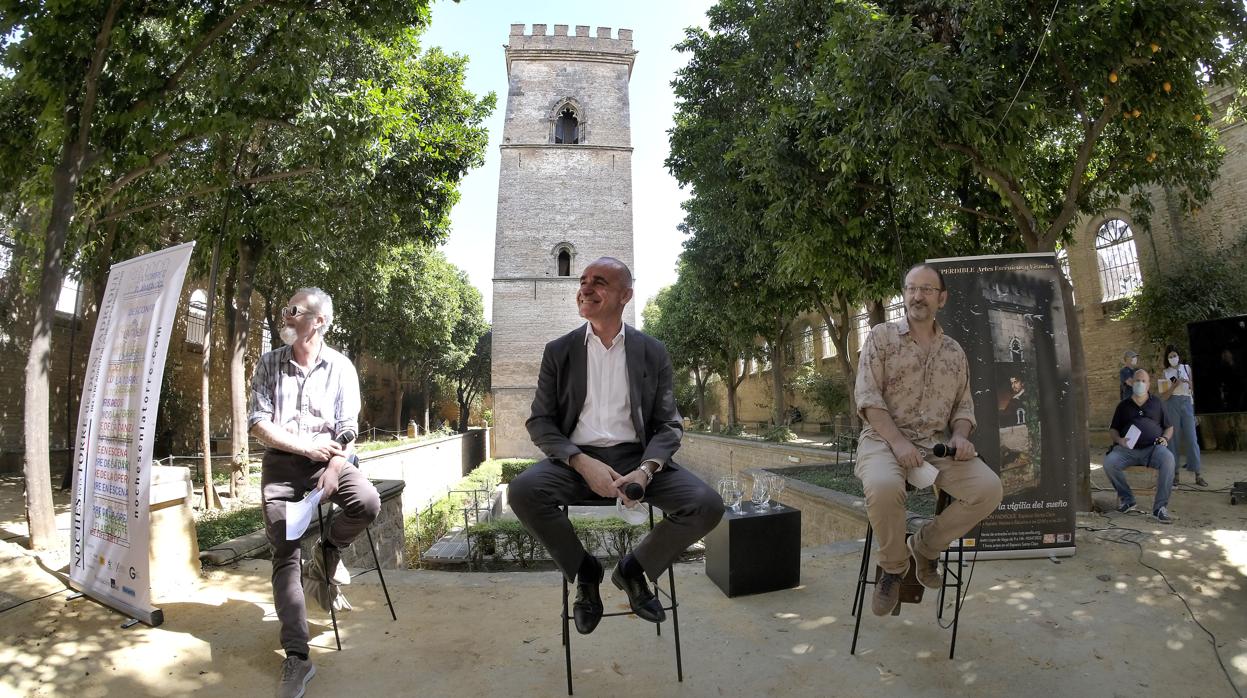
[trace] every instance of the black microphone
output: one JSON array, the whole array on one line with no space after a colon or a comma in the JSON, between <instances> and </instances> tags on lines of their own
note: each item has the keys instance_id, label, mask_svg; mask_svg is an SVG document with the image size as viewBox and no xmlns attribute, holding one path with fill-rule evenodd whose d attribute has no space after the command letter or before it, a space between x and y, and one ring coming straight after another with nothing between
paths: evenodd
<instances>
[{"instance_id":1,"label":"black microphone","mask_svg":"<svg viewBox=\"0 0 1247 698\"><path fill-rule=\"evenodd\" d=\"M934 445L932 451L933 455L940 458L952 457L956 457L956 449L940 442Z\"/></svg>"},{"instance_id":2,"label":"black microphone","mask_svg":"<svg viewBox=\"0 0 1247 698\"><path fill-rule=\"evenodd\" d=\"M348 429L340 433L335 440L342 446L344 447L356 439L356 432Z\"/></svg>"},{"instance_id":3,"label":"black microphone","mask_svg":"<svg viewBox=\"0 0 1247 698\"><path fill-rule=\"evenodd\" d=\"M645 493L644 489L639 483L631 482L624 486L624 493L629 500L636 501L643 500Z\"/></svg>"}]
</instances>

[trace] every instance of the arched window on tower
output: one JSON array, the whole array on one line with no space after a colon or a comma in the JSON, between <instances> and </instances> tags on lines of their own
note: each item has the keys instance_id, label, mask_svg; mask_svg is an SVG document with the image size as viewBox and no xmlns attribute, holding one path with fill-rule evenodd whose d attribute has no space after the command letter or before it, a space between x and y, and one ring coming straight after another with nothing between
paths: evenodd
<instances>
[{"instance_id":1,"label":"arched window on tower","mask_svg":"<svg viewBox=\"0 0 1247 698\"><path fill-rule=\"evenodd\" d=\"M571 253L565 248L560 250L557 261L558 269L558 276L566 277L571 275Z\"/></svg>"},{"instance_id":2,"label":"arched window on tower","mask_svg":"<svg viewBox=\"0 0 1247 698\"><path fill-rule=\"evenodd\" d=\"M580 135L580 124L575 112L570 106L560 111L556 120L554 138L556 144L577 144L581 142Z\"/></svg>"}]
</instances>

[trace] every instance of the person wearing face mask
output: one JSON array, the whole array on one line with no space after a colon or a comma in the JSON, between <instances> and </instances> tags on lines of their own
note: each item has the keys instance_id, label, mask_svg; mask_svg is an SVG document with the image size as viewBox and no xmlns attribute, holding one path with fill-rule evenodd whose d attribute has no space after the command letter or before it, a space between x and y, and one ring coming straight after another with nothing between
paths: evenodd
<instances>
[{"instance_id":1,"label":"person wearing face mask","mask_svg":"<svg viewBox=\"0 0 1247 698\"><path fill-rule=\"evenodd\" d=\"M280 624L280 640L287 657L283 663L276 695L280 698L299 698L316 671L310 659L300 540L286 540L286 502L300 500L312 489L322 490L322 501L330 501L342 508L323 539L315 544L308 585L322 605L334 603L337 586L351 582L339 552L370 525L380 511L379 493L358 468L352 443L358 431L358 415L361 403L357 372L349 358L324 344L323 336L333 320L332 298L319 288L301 288L282 309L283 324L278 335L286 345L266 353L258 360L251 383L249 431L266 446L262 464L262 497L265 526L272 553L274 605Z\"/></svg>"},{"instance_id":2,"label":"person wearing face mask","mask_svg":"<svg viewBox=\"0 0 1247 698\"><path fill-rule=\"evenodd\" d=\"M1165 399L1165 407L1171 423L1175 429L1174 438L1168 445L1177 463L1181 446L1185 446L1186 456L1185 468L1195 474L1195 482L1197 486L1206 487L1207 483L1202 476L1200 452L1196 437L1196 428L1193 404L1193 380L1191 367L1181 362L1180 354L1176 346L1170 344L1166 349L1166 367L1159 383L1160 393ZM1179 480L1177 469L1175 469L1174 484L1178 484Z\"/></svg>"},{"instance_id":3,"label":"person wearing face mask","mask_svg":"<svg viewBox=\"0 0 1247 698\"><path fill-rule=\"evenodd\" d=\"M1122 360L1123 364L1119 372L1119 376L1120 400L1127 400L1132 394L1133 373L1137 370L1137 361L1138 353L1132 350L1124 352Z\"/></svg>"},{"instance_id":4,"label":"person wearing face mask","mask_svg":"<svg viewBox=\"0 0 1247 698\"><path fill-rule=\"evenodd\" d=\"M1104 459L1103 467L1118 496L1118 513L1138 512L1134 496L1123 471L1127 467L1141 465L1157 469L1157 485L1151 513L1158 522L1166 524L1173 522L1167 508L1172 489L1176 458L1167 446L1174 431L1161 400L1149 394L1150 377L1147 371L1139 369L1132 376L1132 396L1121 401L1115 411L1110 427L1113 444Z\"/></svg>"}]
</instances>

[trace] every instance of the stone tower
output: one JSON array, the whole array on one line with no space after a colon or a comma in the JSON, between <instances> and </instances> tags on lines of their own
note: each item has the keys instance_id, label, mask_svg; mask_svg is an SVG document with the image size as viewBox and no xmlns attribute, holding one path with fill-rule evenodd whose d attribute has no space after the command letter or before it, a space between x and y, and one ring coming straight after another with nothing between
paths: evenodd
<instances>
[{"instance_id":1,"label":"stone tower","mask_svg":"<svg viewBox=\"0 0 1247 698\"><path fill-rule=\"evenodd\" d=\"M619 29L617 38L600 26L592 37L587 26L577 26L571 36L566 25L555 25L550 36L545 24L534 24L530 35L523 24L512 24L505 52L509 82L501 155L493 286L492 384L495 420L494 446L497 457L537 456L525 427L537 381L543 345L581 324L575 305L579 274L585 265L601 256L615 256L633 268L633 233L629 81L634 58L631 30ZM634 302L627 307L624 321L634 325Z\"/></svg>"}]
</instances>

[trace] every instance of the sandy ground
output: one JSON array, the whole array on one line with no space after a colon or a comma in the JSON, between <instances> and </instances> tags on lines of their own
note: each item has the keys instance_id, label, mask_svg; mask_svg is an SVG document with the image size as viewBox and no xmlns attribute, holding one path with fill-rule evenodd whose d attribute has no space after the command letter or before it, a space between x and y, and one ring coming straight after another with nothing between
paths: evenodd
<instances>
[{"instance_id":1,"label":"sandy ground","mask_svg":"<svg viewBox=\"0 0 1247 698\"><path fill-rule=\"evenodd\" d=\"M849 613L861 543L804 550L801 587L780 592L728 600L705 576L701 563L677 566L685 681L677 684L670 622L656 638L651 625L630 617L606 619L592 636L572 636L577 695L587 696L1064 696L1235 696L1208 639L1158 573L1140 564L1136 546L1111 541L1131 538L1144 544L1143 561L1163 571L1212 634L1238 690L1247 694L1247 506L1230 507L1227 495L1181 491L1172 500L1179 522L1166 527L1139 516L1085 516L1080 522L1097 530L1113 525L1140 530L1078 531L1078 555L1061 560L984 561L977 565L965 604L955 660L947 660L949 632L936 625L934 593L921 606L905 606L900 617L864 617L857 657L848 655L854 623ZM0 695L45 696L169 695L244 696L272 694L281 660L265 560L206 570L200 585L158 599L167 621L160 627L119 628L124 617L85 598L69 601L57 571L66 561L58 554L33 555L19 546L20 538L0 543L0 660ZM481 695L554 696L565 694L558 575L552 572L469 573L406 571L387 575L399 619L391 622L375 574L360 577L348 591L356 610L340 618L344 649L336 653L327 614L312 612L313 658L318 670L308 696L458 696ZM1205 472L1214 488L1247 478L1247 458L1208 453ZM20 494L7 479L0 483L0 534L9 539L20 533ZM624 597L607 583L602 589L608 608L623 608Z\"/></svg>"}]
</instances>

